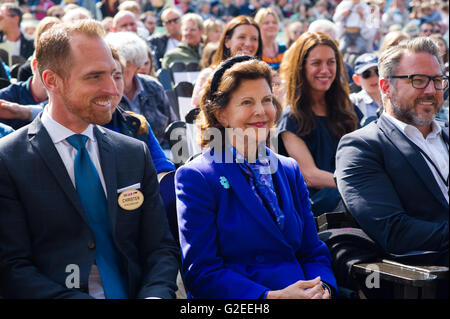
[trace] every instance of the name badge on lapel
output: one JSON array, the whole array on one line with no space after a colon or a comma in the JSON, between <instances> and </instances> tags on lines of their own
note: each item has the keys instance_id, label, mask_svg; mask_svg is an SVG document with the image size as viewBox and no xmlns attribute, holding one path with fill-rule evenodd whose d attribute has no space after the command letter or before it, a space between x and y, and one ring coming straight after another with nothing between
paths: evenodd
<instances>
[{"instance_id":1,"label":"name badge on lapel","mask_svg":"<svg viewBox=\"0 0 450 319\"><path fill-rule=\"evenodd\" d=\"M125 210L133 210L138 208L142 205L144 201L144 197L142 193L138 190L134 189L129 189L120 193L119 197L118 198L118 203L121 208Z\"/></svg>"}]
</instances>

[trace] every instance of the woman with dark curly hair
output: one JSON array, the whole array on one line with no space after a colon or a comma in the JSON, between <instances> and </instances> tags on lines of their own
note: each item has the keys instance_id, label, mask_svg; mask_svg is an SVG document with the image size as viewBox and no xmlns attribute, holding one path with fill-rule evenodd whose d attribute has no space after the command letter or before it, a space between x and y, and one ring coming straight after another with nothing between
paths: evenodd
<instances>
[{"instance_id":1,"label":"woman with dark curly hair","mask_svg":"<svg viewBox=\"0 0 450 319\"><path fill-rule=\"evenodd\" d=\"M277 130L280 154L289 156L297 160L308 187L310 193L313 211L315 215L340 209L340 197L333 178L336 150L339 140L343 135L356 129L362 114L355 109L349 98L349 91L344 64L336 42L329 35L320 32L314 33L308 32L299 37L285 55L281 67L281 77L285 82L287 107L284 108Z\"/></svg>"}]
</instances>

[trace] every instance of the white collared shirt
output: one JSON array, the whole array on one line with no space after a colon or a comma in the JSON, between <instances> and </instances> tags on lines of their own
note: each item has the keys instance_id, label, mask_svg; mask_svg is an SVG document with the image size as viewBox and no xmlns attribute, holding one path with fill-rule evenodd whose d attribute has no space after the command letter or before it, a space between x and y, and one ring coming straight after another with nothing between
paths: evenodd
<instances>
[{"instance_id":1,"label":"white collared shirt","mask_svg":"<svg viewBox=\"0 0 450 319\"><path fill-rule=\"evenodd\" d=\"M43 124L50 136L65 166L71 180L76 189L74 169L74 159L78 151L65 139L75 134L74 132L52 119L46 107L43 112L41 120ZM91 124L81 134L88 136L86 147L93 163L96 168L102 184L106 196L107 196L105 184L99 160L99 154L98 145L93 130L93 125ZM97 266L93 263L88 280L88 284L89 294L96 299L105 299L104 292L99 271Z\"/></svg>"},{"instance_id":2,"label":"white collared shirt","mask_svg":"<svg viewBox=\"0 0 450 319\"><path fill-rule=\"evenodd\" d=\"M446 179L449 175L449 155L448 148L442 137L442 127L435 121L432 122L432 130L425 139L422 133L414 126L403 122L384 112L383 114L411 141L426 153L439 169L441 174ZM440 177L434 166L427 160L423 154L421 154L429 167L445 198L449 203L448 185L445 184Z\"/></svg>"},{"instance_id":3,"label":"white collared shirt","mask_svg":"<svg viewBox=\"0 0 450 319\"><path fill-rule=\"evenodd\" d=\"M45 108L43 112L41 120L43 124L50 136L66 168L70 178L76 189L74 169L74 159L78 151L65 139L77 133L74 132L55 121L48 113L47 108ZM106 190L105 183L99 159L99 154L98 145L93 130L93 126L91 123L81 134L88 136L88 139L86 143L86 148L100 178L106 197Z\"/></svg>"},{"instance_id":4,"label":"white collared shirt","mask_svg":"<svg viewBox=\"0 0 450 319\"><path fill-rule=\"evenodd\" d=\"M169 38L167 44L165 53L166 53L176 48L177 48L177 47L180 42L180 41L177 40L173 38Z\"/></svg>"}]
</instances>

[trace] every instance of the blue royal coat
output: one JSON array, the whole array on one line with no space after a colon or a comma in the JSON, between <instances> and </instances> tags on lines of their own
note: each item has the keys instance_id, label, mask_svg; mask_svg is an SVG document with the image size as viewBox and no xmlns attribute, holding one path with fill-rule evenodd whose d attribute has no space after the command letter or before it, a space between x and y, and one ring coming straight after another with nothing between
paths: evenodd
<instances>
[{"instance_id":1,"label":"blue royal coat","mask_svg":"<svg viewBox=\"0 0 450 319\"><path fill-rule=\"evenodd\" d=\"M268 291L282 289L299 280L310 280L320 276L322 280L336 289L336 282L330 265L331 259L328 249L325 244L318 239L314 219L311 211L306 185L295 160L269 152L272 163L277 163L277 170L272 176L277 191L280 206L285 215L285 229L281 231L266 209L253 192L237 163L220 163L220 155L214 155L212 151L203 154L179 168L176 174L176 187L178 219L183 261L183 273L187 290L192 298L250 299L263 298Z\"/></svg>"}]
</instances>

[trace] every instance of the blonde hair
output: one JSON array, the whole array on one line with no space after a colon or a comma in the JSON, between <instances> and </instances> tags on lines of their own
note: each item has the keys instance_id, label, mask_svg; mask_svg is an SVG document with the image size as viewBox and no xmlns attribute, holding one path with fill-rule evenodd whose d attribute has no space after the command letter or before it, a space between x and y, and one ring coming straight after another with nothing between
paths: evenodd
<instances>
[{"instance_id":1,"label":"blonde hair","mask_svg":"<svg viewBox=\"0 0 450 319\"><path fill-rule=\"evenodd\" d=\"M118 10L121 11L129 11L135 14L137 18L140 15L141 11L141 9L139 5L136 1L128 0L123 2L118 6Z\"/></svg>"},{"instance_id":2,"label":"blonde hair","mask_svg":"<svg viewBox=\"0 0 450 319\"><path fill-rule=\"evenodd\" d=\"M189 21L193 21L198 27L200 31L203 31L204 29L203 19L199 14L193 13L189 13L182 16L181 22L182 26L186 24Z\"/></svg>"},{"instance_id":3,"label":"blonde hair","mask_svg":"<svg viewBox=\"0 0 450 319\"><path fill-rule=\"evenodd\" d=\"M61 22L61 20L55 17L47 16L49 17L44 17L38 24L36 29L34 42L34 46L37 47L37 43L40 37L43 33L49 29L54 25L62 23Z\"/></svg>"},{"instance_id":4,"label":"blonde hair","mask_svg":"<svg viewBox=\"0 0 450 319\"><path fill-rule=\"evenodd\" d=\"M269 15L273 15L279 25L280 23L280 19L277 13L273 8L269 7L265 8L262 8L258 10L256 14L254 19L258 24L260 27L264 21Z\"/></svg>"},{"instance_id":5,"label":"blonde hair","mask_svg":"<svg viewBox=\"0 0 450 319\"><path fill-rule=\"evenodd\" d=\"M409 34L403 31L393 31L386 34L382 41L379 52L382 52L388 48L392 46L396 45L402 41L410 38Z\"/></svg>"}]
</instances>

